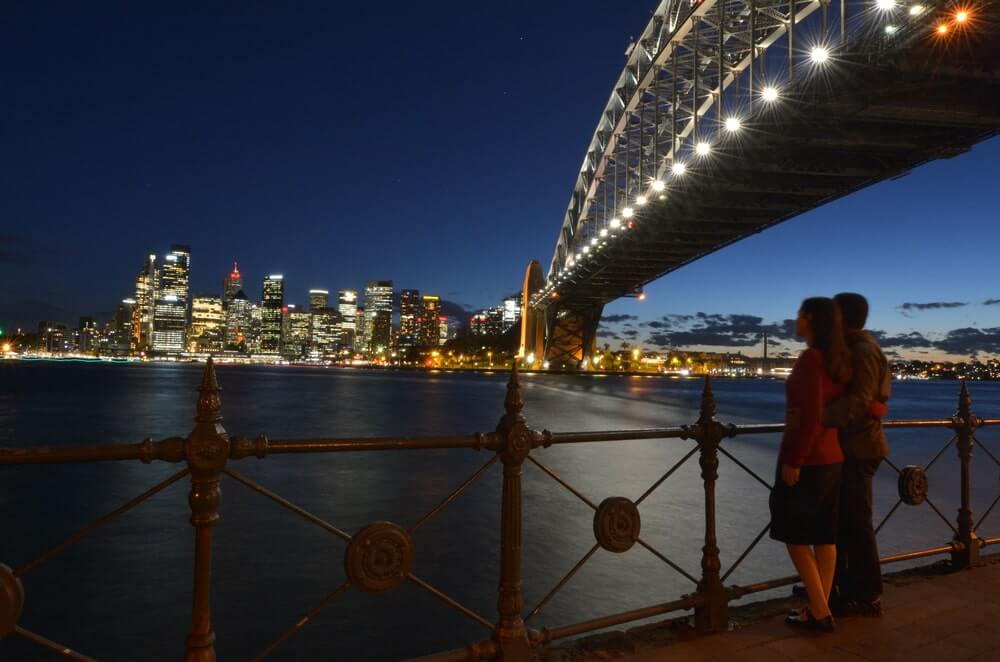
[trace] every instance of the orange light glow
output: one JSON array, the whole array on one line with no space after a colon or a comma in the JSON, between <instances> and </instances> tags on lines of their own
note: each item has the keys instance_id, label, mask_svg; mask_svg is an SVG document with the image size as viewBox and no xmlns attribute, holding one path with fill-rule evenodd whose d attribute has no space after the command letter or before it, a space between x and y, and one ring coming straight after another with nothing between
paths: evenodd
<instances>
[{"instance_id":1,"label":"orange light glow","mask_svg":"<svg viewBox=\"0 0 1000 662\"><path fill-rule=\"evenodd\" d=\"M960 23L966 23L969 18L969 13L965 10L960 10L956 12L955 17L956 22Z\"/></svg>"},{"instance_id":2,"label":"orange light glow","mask_svg":"<svg viewBox=\"0 0 1000 662\"><path fill-rule=\"evenodd\" d=\"M937 33L942 35L947 33L948 29L947 25L943 24L941 24L937 27L936 31Z\"/></svg>"},{"instance_id":3,"label":"orange light glow","mask_svg":"<svg viewBox=\"0 0 1000 662\"><path fill-rule=\"evenodd\" d=\"M642 301L646 299L646 296L644 292L642 293L640 293L637 298L638 298L639 301Z\"/></svg>"}]
</instances>

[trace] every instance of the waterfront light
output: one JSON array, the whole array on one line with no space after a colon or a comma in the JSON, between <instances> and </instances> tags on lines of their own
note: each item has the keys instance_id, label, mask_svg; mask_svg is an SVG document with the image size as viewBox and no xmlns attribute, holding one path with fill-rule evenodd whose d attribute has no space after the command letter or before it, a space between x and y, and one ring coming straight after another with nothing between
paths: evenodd
<instances>
[{"instance_id":1,"label":"waterfront light","mask_svg":"<svg viewBox=\"0 0 1000 662\"><path fill-rule=\"evenodd\" d=\"M636 205L638 206L642 206L646 205L648 200L647 200L646 196L642 195L639 195L636 200Z\"/></svg>"},{"instance_id":2,"label":"waterfront light","mask_svg":"<svg viewBox=\"0 0 1000 662\"><path fill-rule=\"evenodd\" d=\"M617 218L612 218L610 222L609 221L609 226L613 229L618 229L621 225L621 221Z\"/></svg>"},{"instance_id":3,"label":"waterfront light","mask_svg":"<svg viewBox=\"0 0 1000 662\"><path fill-rule=\"evenodd\" d=\"M590 247L588 246L584 246L582 250L583 253L586 254L590 252Z\"/></svg>"},{"instance_id":4,"label":"waterfront light","mask_svg":"<svg viewBox=\"0 0 1000 662\"><path fill-rule=\"evenodd\" d=\"M711 146L708 142L702 141L696 144L696 153L700 156L707 156L711 151Z\"/></svg>"},{"instance_id":5,"label":"waterfront light","mask_svg":"<svg viewBox=\"0 0 1000 662\"><path fill-rule=\"evenodd\" d=\"M608 231L606 228L602 228L599 233L601 237L605 237L608 235Z\"/></svg>"},{"instance_id":6,"label":"waterfront light","mask_svg":"<svg viewBox=\"0 0 1000 662\"><path fill-rule=\"evenodd\" d=\"M890 11L896 7L896 0L876 0L876 4L877 8L883 11Z\"/></svg>"},{"instance_id":7,"label":"waterfront light","mask_svg":"<svg viewBox=\"0 0 1000 662\"><path fill-rule=\"evenodd\" d=\"M898 30L898 27L893 25L887 25L884 30L887 35L891 35L895 34Z\"/></svg>"},{"instance_id":8,"label":"waterfront light","mask_svg":"<svg viewBox=\"0 0 1000 662\"><path fill-rule=\"evenodd\" d=\"M737 117L730 117L725 120L724 126L726 130L732 133L739 131L742 127L741 120Z\"/></svg>"},{"instance_id":9,"label":"waterfront light","mask_svg":"<svg viewBox=\"0 0 1000 662\"><path fill-rule=\"evenodd\" d=\"M671 171L673 175L678 176L685 174L686 170L686 165L682 162L674 162L671 167Z\"/></svg>"},{"instance_id":10,"label":"waterfront light","mask_svg":"<svg viewBox=\"0 0 1000 662\"><path fill-rule=\"evenodd\" d=\"M591 245L595 245L598 243L598 239L597 237L593 237L591 240Z\"/></svg>"},{"instance_id":11,"label":"waterfront light","mask_svg":"<svg viewBox=\"0 0 1000 662\"><path fill-rule=\"evenodd\" d=\"M922 5L916 4L910 7L909 12L910 16L916 16L922 13L925 9Z\"/></svg>"},{"instance_id":12,"label":"waterfront light","mask_svg":"<svg viewBox=\"0 0 1000 662\"><path fill-rule=\"evenodd\" d=\"M817 64L822 64L828 61L829 57L829 51L826 47L820 46L814 46L810 52L810 59Z\"/></svg>"},{"instance_id":13,"label":"waterfront light","mask_svg":"<svg viewBox=\"0 0 1000 662\"><path fill-rule=\"evenodd\" d=\"M543 369L548 370L550 366L550 362L548 361L544 361L542 365L543 367Z\"/></svg>"},{"instance_id":14,"label":"waterfront light","mask_svg":"<svg viewBox=\"0 0 1000 662\"><path fill-rule=\"evenodd\" d=\"M665 187L665 183L660 180L655 180L652 184L652 188L654 192L659 192L663 191Z\"/></svg>"},{"instance_id":15,"label":"waterfront light","mask_svg":"<svg viewBox=\"0 0 1000 662\"><path fill-rule=\"evenodd\" d=\"M779 95L777 89L773 86L766 86L762 91L762 96L763 100L769 102L773 102L777 100Z\"/></svg>"},{"instance_id":16,"label":"waterfront light","mask_svg":"<svg viewBox=\"0 0 1000 662\"><path fill-rule=\"evenodd\" d=\"M630 207L626 207L622 212L622 216L627 219L632 217L634 214L634 210Z\"/></svg>"},{"instance_id":17,"label":"waterfront light","mask_svg":"<svg viewBox=\"0 0 1000 662\"><path fill-rule=\"evenodd\" d=\"M529 353L526 358L527 363L532 364L535 362L535 354L533 353Z\"/></svg>"}]
</instances>

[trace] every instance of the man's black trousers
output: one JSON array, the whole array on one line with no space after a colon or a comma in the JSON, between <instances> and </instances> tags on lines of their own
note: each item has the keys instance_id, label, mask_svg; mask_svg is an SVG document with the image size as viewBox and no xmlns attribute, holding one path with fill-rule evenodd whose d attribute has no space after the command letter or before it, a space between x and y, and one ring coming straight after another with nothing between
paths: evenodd
<instances>
[{"instance_id":1,"label":"man's black trousers","mask_svg":"<svg viewBox=\"0 0 1000 662\"><path fill-rule=\"evenodd\" d=\"M843 465L839 519L840 523L837 541L837 561L832 598L845 603L852 601L871 602L879 598L882 593L882 578L876 539L872 520L873 514L872 481L882 459L862 459L846 457Z\"/></svg>"}]
</instances>

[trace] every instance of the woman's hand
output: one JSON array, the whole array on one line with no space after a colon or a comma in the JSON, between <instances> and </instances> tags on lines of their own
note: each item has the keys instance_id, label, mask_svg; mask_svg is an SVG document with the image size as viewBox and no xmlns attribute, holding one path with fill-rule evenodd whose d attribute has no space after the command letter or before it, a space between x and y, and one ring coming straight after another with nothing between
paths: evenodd
<instances>
[{"instance_id":1,"label":"woman's hand","mask_svg":"<svg viewBox=\"0 0 1000 662\"><path fill-rule=\"evenodd\" d=\"M784 464L781 466L781 477L783 482L790 487L794 486L798 483L800 476L800 468Z\"/></svg>"},{"instance_id":2,"label":"woman's hand","mask_svg":"<svg viewBox=\"0 0 1000 662\"><path fill-rule=\"evenodd\" d=\"M886 418L888 411L888 404L877 400L873 400L869 405L868 412L870 417L879 420Z\"/></svg>"}]
</instances>

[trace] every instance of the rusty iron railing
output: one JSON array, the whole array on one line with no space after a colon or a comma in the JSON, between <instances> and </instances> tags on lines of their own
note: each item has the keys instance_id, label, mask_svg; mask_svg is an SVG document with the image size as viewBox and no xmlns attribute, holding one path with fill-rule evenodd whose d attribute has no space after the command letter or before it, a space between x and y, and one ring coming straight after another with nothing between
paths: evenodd
<instances>
[{"instance_id":1,"label":"rusty iron railing","mask_svg":"<svg viewBox=\"0 0 1000 662\"><path fill-rule=\"evenodd\" d=\"M218 385L213 364L209 358L200 386L195 426L186 438L175 437L129 445L10 448L0 449L0 465L20 465L131 460L183 463L187 466L15 570L0 564L0 639L16 635L73 660L92 659L21 626L20 618L25 596L22 579L26 574L164 489L190 475L189 503L195 535L193 600L190 632L185 641L186 662L215 661L210 588L213 531L218 522L222 477L232 479L347 543L345 562L346 579L253 658L262 659L309 623L320 611L354 587L368 593L389 592L408 581L482 626L489 636L468 646L422 658L437 661L481 660L530 661L534 649L565 638L673 612L694 610L694 628L703 632L725 629L730 601L797 582L793 575L740 586L724 584L771 528L769 523L723 573L716 531L716 488L720 453L768 489L771 485L722 445L724 440L740 436L781 433L783 425L734 425L717 422L712 386L706 378L698 421L691 426L613 431L555 433L530 429L521 413L524 404L516 364L507 385L504 414L493 432L461 436L428 436L408 438L306 439L231 438L223 427ZM494 452L492 458L407 529L390 522L375 522L352 535L235 471L229 462L289 453L322 453L423 449L483 449ZM1000 538L980 538L976 532L1000 501L999 494L977 522L972 515L970 468L974 446L1000 468L1000 460L975 434L985 426L1000 425L1000 419L981 419L972 413L968 388L962 383L957 412L949 419L886 421L885 428L943 428L954 434L926 465L901 467L886 461L898 474L898 500L876 527L879 532L902 504L916 506L925 503L955 534L946 544L882 557L884 564L949 553L954 569L976 566L982 548L1000 543ZM500 561L497 614L493 620L473 611L415 574L413 534L435 517L499 462L502 466ZM620 554L638 544L692 584L692 592L667 602L560 627L531 629L526 626L600 549ZM538 604L525 614L522 590L522 468L528 460L593 511L594 544ZM692 448L636 499L609 496L597 505L542 461L540 450L554 445L635 440L672 439L693 441ZM695 577L640 536L639 505L697 453L704 489L705 527L700 576ZM927 496L927 472L954 443L960 462L960 508L953 524Z\"/></svg>"}]
</instances>

